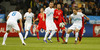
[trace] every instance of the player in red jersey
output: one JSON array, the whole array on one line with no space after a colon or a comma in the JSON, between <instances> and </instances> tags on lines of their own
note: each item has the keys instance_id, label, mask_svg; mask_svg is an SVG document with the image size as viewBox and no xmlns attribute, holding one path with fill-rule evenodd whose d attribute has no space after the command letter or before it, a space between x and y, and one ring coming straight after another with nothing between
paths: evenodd
<instances>
[{"instance_id":1,"label":"player in red jersey","mask_svg":"<svg viewBox=\"0 0 100 50\"><path fill-rule=\"evenodd\" d=\"M37 18L34 22L39 20L39 22L36 28L36 32L38 40L39 40L39 30L42 29L46 30L46 23L45 22L46 18L46 14L42 12L45 10L42 8L40 9L40 13L39 13Z\"/></svg>"},{"instance_id":2,"label":"player in red jersey","mask_svg":"<svg viewBox=\"0 0 100 50\"><path fill-rule=\"evenodd\" d=\"M54 10L54 21L58 29L56 34L57 38L57 41L60 42L59 39L59 31L61 28L62 31L62 35L61 37L63 40L64 43L65 41L63 37L65 33L65 27L62 28L58 26L60 25L58 24L62 23L62 19L65 25L66 24L63 16L63 11L61 9L61 5L59 4L57 4L57 9Z\"/></svg>"},{"instance_id":3,"label":"player in red jersey","mask_svg":"<svg viewBox=\"0 0 100 50\"><path fill-rule=\"evenodd\" d=\"M88 22L89 19L85 14L82 18L82 27L79 32L79 44L81 41L84 29L84 16ZM77 11L82 13L82 10L80 9Z\"/></svg>"}]
</instances>

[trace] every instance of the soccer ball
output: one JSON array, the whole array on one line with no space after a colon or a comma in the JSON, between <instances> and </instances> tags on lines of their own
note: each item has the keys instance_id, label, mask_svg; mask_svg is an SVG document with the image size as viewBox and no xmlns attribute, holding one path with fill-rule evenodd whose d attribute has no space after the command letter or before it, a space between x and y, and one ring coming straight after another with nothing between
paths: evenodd
<instances>
[{"instance_id":1,"label":"soccer ball","mask_svg":"<svg viewBox=\"0 0 100 50\"><path fill-rule=\"evenodd\" d=\"M58 25L61 27L61 28L65 26L65 24L63 22Z\"/></svg>"}]
</instances>

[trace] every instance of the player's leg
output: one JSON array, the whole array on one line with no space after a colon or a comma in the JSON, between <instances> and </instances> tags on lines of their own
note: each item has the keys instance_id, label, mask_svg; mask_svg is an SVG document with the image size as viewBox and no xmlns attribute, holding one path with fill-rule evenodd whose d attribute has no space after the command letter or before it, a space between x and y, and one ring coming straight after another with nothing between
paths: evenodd
<instances>
[{"instance_id":1,"label":"player's leg","mask_svg":"<svg viewBox=\"0 0 100 50\"><path fill-rule=\"evenodd\" d=\"M68 29L66 36L65 44L66 43L67 44L69 36L69 35L72 31L72 29Z\"/></svg>"},{"instance_id":2,"label":"player's leg","mask_svg":"<svg viewBox=\"0 0 100 50\"><path fill-rule=\"evenodd\" d=\"M65 27L61 28L62 30L62 34L61 39L62 37L63 42L65 42L64 36L65 32Z\"/></svg>"},{"instance_id":3,"label":"player's leg","mask_svg":"<svg viewBox=\"0 0 100 50\"><path fill-rule=\"evenodd\" d=\"M39 24L36 28L36 32L38 40L40 40L39 37L39 31L41 28L41 26Z\"/></svg>"},{"instance_id":4,"label":"player's leg","mask_svg":"<svg viewBox=\"0 0 100 50\"><path fill-rule=\"evenodd\" d=\"M25 23L25 35L24 40L27 38L29 29L30 29L31 25L30 23Z\"/></svg>"},{"instance_id":5,"label":"player's leg","mask_svg":"<svg viewBox=\"0 0 100 50\"><path fill-rule=\"evenodd\" d=\"M24 41L23 36L20 31L18 24L13 24L14 31L15 29L19 35L20 38L23 45L27 45L26 44Z\"/></svg>"},{"instance_id":6,"label":"player's leg","mask_svg":"<svg viewBox=\"0 0 100 50\"><path fill-rule=\"evenodd\" d=\"M10 26L8 22L6 28L6 33L4 35L2 45L6 45L5 42L7 38L9 31L11 28L11 24Z\"/></svg>"},{"instance_id":7,"label":"player's leg","mask_svg":"<svg viewBox=\"0 0 100 50\"><path fill-rule=\"evenodd\" d=\"M51 43L53 41L51 39L54 34L55 34L56 30L52 30L52 31L49 37L48 38L48 39Z\"/></svg>"},{"instance_id":8,"label":"player's leg","mask_svg":"<svg viewBox=\"0 0 100 50\"><path fill-rule=\"evenodd\" d=\"M59 42L60 42L59 37L59 31L56 32L57 40Z\"/></svg>"},{"instance_id":9,"label":"player's leg","mask_svg":"<svg viewBox=\"0 0 100 50\"><path fill-rule=\"evenodd\" d=\"M84 28L85 27L82 27L79 32L79 44L81 41L83 32Z\"/></svg>"},{"instance_id":10,"label":"player's leg","mask_svg":"<svg viewBox=\"0 0 100 50\"><path fill-rule=\"evenodd\" d=\"M43 41L46 43L47 43L46 39L50 32L51 31L47 30L44 37Z\"/></svg>"},{"instance_id":11,"label":"player's leg","mask_svg":"<svg viewBox=\"0 0 100 50\"><path fill-rule=\"evenodd\" d=\"M77 43L78 37L78 33L79 29L76 28L75 31L75 45Z\"/></svg>"},{"instance_id":12,"label":"player's leg","mask_svg":"<svg viewBox=\"0 0 100 50\"><path fill-rule=\"evenodd\" d=\"M9 31L7 31L4 35L2 45L6 45L5 42L7 38Z\"/></svg>"}]
</instances>

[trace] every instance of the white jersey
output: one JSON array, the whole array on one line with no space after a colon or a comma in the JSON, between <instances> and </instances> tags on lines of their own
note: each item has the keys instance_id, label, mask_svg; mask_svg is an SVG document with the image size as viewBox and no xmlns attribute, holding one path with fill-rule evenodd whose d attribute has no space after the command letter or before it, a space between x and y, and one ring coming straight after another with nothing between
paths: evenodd
<instances>
[{"instance_id":1,"label":"white jersey","mask_svg":"<svg viewBox=\"0 0 100 50\"><path fill-rule=\"evenodd\" d=\"M53 17L54 12L54 8L46 7L48 8L46 8L44 13L46 14L46 30L53 30L57 29L57 28L54 22Z\"/></svg>"},{"instance_id":2,"label":"white jersey","mask_svg":"<svg viewBox=\"0 0 100 50\"><path fill-rule=\"evenodd\" d=\"M85 15L80 12L77 12L77 15L73 14L70 15L70 17L74 20L73 24L82 24L82 17Z\"/></svg>"},{"instance_id":3,"label":"white jersey","mask_svg":"<svg viewBox=\"0 0 100 50\"><path fill-rule=\"evenodd\" d=\"M32 13L26 12L24 16L25 18L26 16L26 21L24 22L32 23L32 18L33 20L34 14L31 12Z\"/></svg>"},{"instance_id":4,"label":"white jersey","mask_svg":"<svg viewBox=\"0 0 100 50\"><path fill-rule=\"evenodd\" d=\"M22 16L20 12L16 11L11 11L13 12L10 12L8 16L9 16L8 20L7 21L6 30L11 30L11 28L16 29L14 30L20 31L19 27L17 23L17 20L22 19Z\"/></svg>"},{"instance_id":5,"label":"white jersey","mask_svg":"<svg viewBox=\"0 0 100 50\"><path fill-rule=\"evenodd\" d=\"M8 16L9 16L9 17L7 21L8 22L12 22L17 23L17 20L22 19L22 16L20 12L16 11L11 11L13 12L10 12Z\"/></svg>"}]
</instances>

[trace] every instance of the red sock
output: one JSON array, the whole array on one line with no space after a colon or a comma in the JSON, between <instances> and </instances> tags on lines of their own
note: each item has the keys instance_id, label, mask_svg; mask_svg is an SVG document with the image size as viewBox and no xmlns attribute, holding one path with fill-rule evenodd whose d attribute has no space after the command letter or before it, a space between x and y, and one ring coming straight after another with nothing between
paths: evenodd
<instances>
[{"instance_id":1,"label":"red sock","mask_svg":"<svg viewBox=\"0 0 100 50\"><path fill-rule=\"evenodd\" d=\"M59 39L59 33L58 32L56 33L57 39L58 41Z\"/></svg>"},{"instance_id":2,"label":"red sock","mask_svg":"<svg viewBox=\"0 0 100 50\"><path fill-rule=\"evenodd\" d=\"M79 41L81 41L82 37L83 36L79 36Z\"/></svg>"},{"instance_id":3,"label":"red sock","mask_svg":"<svg viewBox=\"0 0 100 50\"><path fill-rule=\"evenodd\" d=\"M64 32L63 30L61 38L62 37L63 39L65 32L65 30Z\"/></svg>"},{"instance_id":4,"label":"red sock","mask_svg":"<svg viewBox=\"0 0 100 50\"><path fill-rule=\"evenodd\" d=\"M63 39L65 32L64 30L62 33L61 39L62 37L63 42L65 42L65 41L64 37Z\"/></svg>"},{"instance_id":5,"label":"red sock","mask_svg":"<svg viewBox=\"0 0 100 50\"><path fill-rule=\"evenodd\" d=\"M37 32L36 32L38 40L39 38L39 33Z\"/></svg>"}]
</instances>

